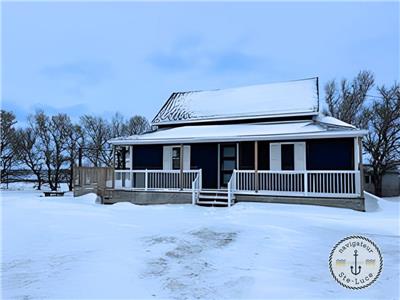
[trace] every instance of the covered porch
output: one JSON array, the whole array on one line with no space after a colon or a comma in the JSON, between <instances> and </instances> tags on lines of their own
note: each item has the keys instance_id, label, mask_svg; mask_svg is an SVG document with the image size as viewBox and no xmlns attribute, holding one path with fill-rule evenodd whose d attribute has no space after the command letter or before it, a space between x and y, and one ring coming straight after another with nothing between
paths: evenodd
<instances>
[{"instance_id":1,"label":"covered porch","mask_svg":"<svg viewBox=\"0 0 400 300\"><path fill-rule=\"evenodd\" d=\"M190 194L190 201L194 204L219 204L229 206L243 199L265 200L274 199L310 199L314 201L319 198L332 202L336 199L350 201L363 198L361 140L365 132L331 117L318 116L308 119L239 124L199 125L181 126L163 129L141 135L115 139L110 141L114 145L115 163L114 189L128 193L171 193L183 195L182 199Z\"/></svg>"},{"instance_id":2,"label":"covered porch","mask_svg":"<svg viewBox=\"0 0 400 300\"><path fill-rule=\"evenodd\" d=\"M239 195L260 196L326 198L362 198L362 179L360 137L354 138L338 138L326 140L280 141L254 141L215 143L197 143L174 145L130 145L116 148L116 167L114 171L114 189L128 191L191 193L192 204L198 204L204 202L211 203L211 198L217 204L225 204L230 207ZM146 161L141 160L141 155L146 155Z\"/></svg>"}]
</instances>

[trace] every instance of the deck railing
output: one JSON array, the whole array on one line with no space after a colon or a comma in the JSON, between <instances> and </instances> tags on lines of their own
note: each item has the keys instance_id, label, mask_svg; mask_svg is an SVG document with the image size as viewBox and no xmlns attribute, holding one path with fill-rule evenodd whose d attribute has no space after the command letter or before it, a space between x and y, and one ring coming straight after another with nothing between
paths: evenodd
<instances>
[{"instance_id":1,"label":"deck railing","mask_svg":"<svg viewBox=\"0 0 400 300\"><path fill-rule=\"evenodd\" d=\"M233 204L235 189L236 191L236 179L237 177L234 171L227 185L227 191L228 203L228 207L229 207Z\"/></svg>"},{"instance_id":2,"label":"deck railing","mask_svg":"<svg viewBox=\"0 0 400 300\"><path fill-rule=\"evenodd\" d=\"M234 170L234 175L236 179L236 193L245 193L257 191L259 194L289 196L308 196L335 197L356 197L360 196L360 171L267 171L241 170Z\"/></svg>"},{"instance_id":3,"label":"deck railing","mask_svg":"<svg viewBox=\"0 0 400 300\"><path fill-rule=\"evenodd\" d=\"M201 170L182 170L182 174L180 170L115 170L115 189L134 190L192 190L192 183Z\"/></svg>"},{"instance_id":4,"label":"deck railing","mask_svg":"<svg viewBox=\"0 0 400 300\"><path fill-rule=\"evenodd\" d=\"M292 196L337 197L359 197L361 192L360 171L265 171L245 170L234 170L231 178L228 184L228 204L233 204L234 194L250 194L256 192L261 195ZM201 175L201 170L183 170L183 173L179 170L115 170L115 175L114 188L128 190L175 190L191 191L195 197L201 189L202 180Z\"/></svg>"},{"instance_id":5,"label":"deck railing","mask_svg":"<svg viewBox=\"0 0 400 300\"><path fill-rule=\"evenodd\" d=\"M201 187L202 179L202 174L201 169L200 169L192 183L192 204L194 205L197 203L202 186Z\"/></svg>"}]
</instances>

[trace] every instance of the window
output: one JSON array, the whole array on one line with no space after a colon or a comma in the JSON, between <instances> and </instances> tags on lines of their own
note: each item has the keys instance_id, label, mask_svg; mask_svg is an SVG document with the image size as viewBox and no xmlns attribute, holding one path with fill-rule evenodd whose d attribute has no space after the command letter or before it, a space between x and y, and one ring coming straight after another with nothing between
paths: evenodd
<instances>
[{"instance_id":1,"label":"window","mask_svg":"<svg viewBox=\"0 0 400 300\"><path fill-rule=\"evenodd\" d=\"M223 154L224 158L228 158L228 157L232 158L233 157L234 159L235 155L235 146L224 146L223 150Z\"/></svg>"},{"instance_id":2,"label":"window","mask_svg":"<svg viewBox=\"0 0 400 300\"><path fill-rule=\"evenodd\" d=\"M270 143L270 170L282 170L286 171L297 170L306 170L306 159L305 152L306 146L305 142L283 142L281 143Z\"/></svg>"},{"instance_id":3,"label":"window","mask_svg":"<svg viewBox=\"0 0 400 300\"><path fill-rule=\"evenodd\" d=\"M281 164L282 170L294 170L294 144L282 144L281 147Z\"/></svg>"},{"instance_id":4,"label":"window","mask_svg":"<svg viewBox=\"0 0 400 300\"><path fill-rule=\"evenodd\" d=\"M370 183L370 176L369 175L365 175L365 183L368 184Z\"/></svg>"},{"instance_id":5,"label":"window","mask_svg":"<svg viewBox=\"0 0 400 300\"><path fill-rule=\"evenodd\" d=\"M234 169L235 169L235 160L224 160L222 166L223 168L221 169L231 171Z\"/></svg>"},{"instance_id":6,"label":"window","mask_svg":"<svg viewBox=\"0 0 400 300\"><path fill-rule=\"evenodd\" d=\"M181 151L180 147L174 147L172 150L172 166L174 170L180 169L180 165Z\"/></svg>"}]
</instances>

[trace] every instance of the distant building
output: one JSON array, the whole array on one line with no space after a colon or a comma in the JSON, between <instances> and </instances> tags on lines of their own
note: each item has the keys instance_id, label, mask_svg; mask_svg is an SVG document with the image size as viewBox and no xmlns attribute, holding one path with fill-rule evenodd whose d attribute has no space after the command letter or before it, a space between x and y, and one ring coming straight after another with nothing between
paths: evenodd
<instances>
[{"instance_id":1,"label":"distant building","mask_svg":"<svg viewBox=\"0 0 400 300\"><path fill-rule=\"evenodd\" d=\"M382 196L387 197L400 196L400 163L397 167L390 170L383 176L382 189ZM364 187L365 191L375 194L375 189L372 180L372 169L371 165L366 164L364 167Z\"/></svg>"}]
</instances>

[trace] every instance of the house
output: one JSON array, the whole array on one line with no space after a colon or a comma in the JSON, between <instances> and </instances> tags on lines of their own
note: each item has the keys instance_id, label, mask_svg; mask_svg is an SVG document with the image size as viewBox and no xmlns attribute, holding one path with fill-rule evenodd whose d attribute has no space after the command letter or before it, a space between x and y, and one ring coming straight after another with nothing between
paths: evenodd
<instances>
[{"instance_id":1,"label":"house","mask_svg":"<svg viewBox=\"0 0 400 300\"><path fill-rule=\"evenodd\" d=\"M364 202L362 182L361 139L366 132L332 117L322 116L319 101L318 78L308 79L219 90L180 92L173 93L152 121L153 131L140 135L115 138L109 141L115 149L115 167L112 184L103 195L103 203L114 203L120 201L129 201L139 204L184 203L229 206L237 202L246 201L310 204L350 208L364 211Z\"/></svg>"},{"instance_id":2,"label":"house","mask_svg":"<svg viewBox=\"0 0 400 300\"><path fill-rule=\"evenodd\" d=\"M400 163L395 167L394 167L388 171L383 175L382 182L382 197L389 197L400 196ZM364 165L364 190L371 193L375 194L375 188L372 179L372 165Z\"/></svg>"}]
</instances>

